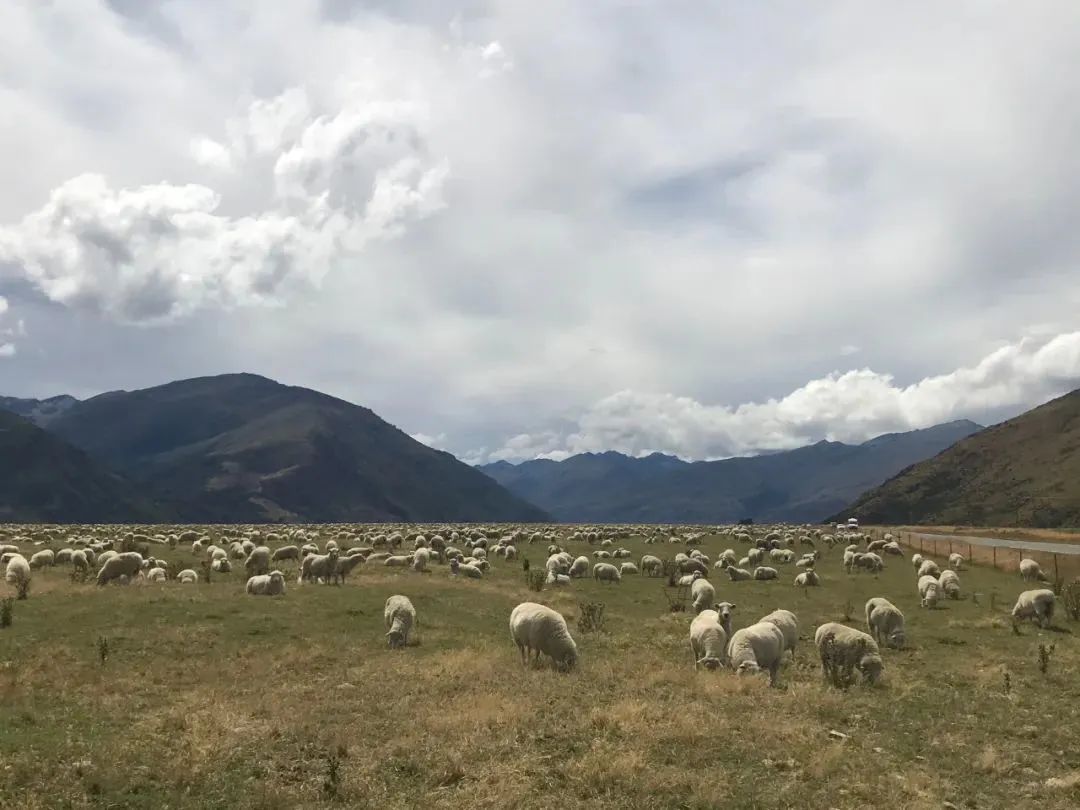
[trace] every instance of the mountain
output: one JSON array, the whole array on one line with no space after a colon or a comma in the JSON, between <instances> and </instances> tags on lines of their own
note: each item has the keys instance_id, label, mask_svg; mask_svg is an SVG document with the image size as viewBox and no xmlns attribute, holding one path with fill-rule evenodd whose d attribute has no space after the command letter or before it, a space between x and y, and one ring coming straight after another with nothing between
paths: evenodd
<instances>
[{"instance_id":1,"label":"mountain","mask_svg":"<svg viewBox=\"0 0 1080 810\"><path fill-rule=\"evenodd\" d=\"M93 523L134 522L153 522L167 518L167 511L137 493L137 487L97 464L84 453L18 415L0 409L0 522Z\"/></svg>"},{"instance_id":2,"label":"mountain","mask_svg":"<svg viewBox=\"0 0 1080 810\"><path fill-rule=\"evenodd\" d=\"M1076 526L1080 518L1080 389L961 441L941 453L905 469L875 489L867 492L835 517L854 516L867 523L907 524Z\"/></svg>"},{"instance_id":3,"label":"mountain","mask_svg":"<svg viewBox=\"0 0 1080 810\"><path fill-rule=\"evenodd\" d=\"M309 521L313 522L416 521L538 522L550 519L541 510L506 491L488 477L450 455L418 443L365 408L305 388L288 386L249 373L183 380L144 390L111 392L71 404L48 418L47 430L84 451L97 462L134 481L189 522Z\"/></svg>"},{"instance_id":4,"label":"mountain","mask_svg":"<svg viewBox=\"0 0 1080 810\"><path fill-rule=\"evenodd\" d=\"M752 517L757 521L817 522L905 467L938 452L981 428L973 422L963 420L915 431L884 435L859 445L825 441L795 450L708 462L689 462L658 454L636 459L614 452L575 455L563 461L537 460L514 465L502 462L481 466L482 470L516 494L550 512L556 519L571 522L722 523Z\"/></svg>"},{"instance_id":5,"label":"mountain","mask_svg":"<svg viewBox=\"0 0 1080 810\"><path fill-rule=\"evenodd\" d=\"M75 398L67 395L62 395L42 400L7 397L0 397L0 409L14 413L31 421L40 427L46 427L51 420L79 401Z\"/></svg>"}]
</instances>

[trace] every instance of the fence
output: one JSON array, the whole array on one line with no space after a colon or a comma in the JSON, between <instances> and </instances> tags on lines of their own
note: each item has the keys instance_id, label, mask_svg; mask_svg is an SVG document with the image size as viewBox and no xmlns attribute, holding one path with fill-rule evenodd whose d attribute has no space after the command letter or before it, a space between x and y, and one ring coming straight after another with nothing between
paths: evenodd
<instances>
[{"instance_id":1,"label":"fence","mask_svg":"<svg viewBox=\"0 0 1080 810\"><path fill-rule=\"evenodd\" d=\"M892 535L903 545L922 554L945 559L951 554L960 553L968 563L991 566L1006 572L1017 572L1022 559L1034 559L1051 582L1061 581L1066 583L1080 579L1080 546L1063 546L1069 550L1051 551L1044 547L1052 544L1043 543L1027 544L1021 541L1005 541L992 538L966 538L954 535L939 535L901 530L892 530ZM880 536L885 530L874 532Z\"/></svg>"}]
</instances>

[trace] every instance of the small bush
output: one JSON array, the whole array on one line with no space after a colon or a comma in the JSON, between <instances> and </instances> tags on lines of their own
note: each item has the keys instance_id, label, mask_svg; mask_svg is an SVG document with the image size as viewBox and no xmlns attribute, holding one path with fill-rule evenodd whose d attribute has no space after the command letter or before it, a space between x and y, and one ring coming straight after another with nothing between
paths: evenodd
<instances>
[{"instance_id":1,"label":"small bush","mask_svg":"<svg viewBox=\"0 0 1080 810\"><path fill-rule=\"evenodd\" d=\"M526 571L526 583L528 588L532 591L537 592L541 592L544 588L546 577L546 573L542 571Z\"/></svg>"},{"instance_id":2,"label":"small bush","mask_svg":"<svg viewBox=\"0 0 1080 810\"><path fill-rule=\"evenodd\" d=\"M17 598L20 600L26 600L29 596L31 581L29 577L24 578L20 578L16 584Z\"/></svg>"},{"instance_id":3,"label":"small bush","mask_svg":"<svg viewBox=\"0 0 1080 810\"><path fill-rule=\"evenodd\" d=\"M1056 644L1052 643L1048 648L1045 644L1040 643L1038 649L1038 664L1039 670L1043 675L1047 674L1048 669L1051 658L1056 648Z\"/></svg>"},{"instance_id":4,"label":"small bush","mask_svg":"<svg viewBox=\"0 0 1080 810\"><path fill-rule=\"evenodd\" d=\"M1074 621L1080 620L1080 581L1074 581L1068 585L1064 586L1060 594L1060 600L1069 618Z\"/></svg>"},{"instance_id":5,"label":"small bush","mask_svg":"<svg viewBox=\"0 0 1080 810\"><path fill-rule=\"evenodd\" d=\"M109 655L109 645L107 637L101 636L97 642L97 647L100 664L104 666Z\"/></svg>"},{"instance_id":6,"label":"small bush","mask_svg":"<svg viewBox=\"0 0 1080 810\"><path fill-rule=\"evenodd\" d=\"M583 633L598 633L603 631L605 618L604 616L605 604L602 602L595 602L591 603L579 603L580 613L578 620L578 628Z\"/></svg>"},{"instance_id":7,"label":"small bush","mask_svg":"<svg viewBox=\"0 0 1080 810\"><path fill-rule=\"evenodd\" d=\"M330 751L326 757L326 774L323 782L322 789L323 795L329 799L333 799L337 797L340 787L341 776L340 771L341 757L339 751Z\"/></svg>"},{"instance_id":8,"label":"small bush","mask_svg":"<svg viewBox=\"0 0 1080 810\"><path fill-rule=\"evenodd\" d=\"M14 598L8 597L0 600L0 628L6 628L11 626L13 622Z\"/></svg>"},{"instance_id":9,"label":"small bush","mask_svg":"<svg viewBox=\"0 0 1080 810\"><path fill-rule=\"evenodd\" d=\"M205 584L209 584L211 580L212 566L211 562L209 560L205 560L201 563L202 575L202 580Z\"/></svg>"}]
</instances>

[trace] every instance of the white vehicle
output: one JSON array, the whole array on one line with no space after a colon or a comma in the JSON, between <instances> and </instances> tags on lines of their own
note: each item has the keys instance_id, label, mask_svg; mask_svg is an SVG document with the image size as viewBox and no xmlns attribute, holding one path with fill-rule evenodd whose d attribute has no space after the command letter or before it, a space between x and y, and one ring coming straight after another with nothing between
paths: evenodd
<instances>
[{"instance_id":1,"label":"white vehicle","mask_svg":"<svg viewBox=\"0 0 1080 810\"><path fill-rule=\"evenodd\" d=\"M857 529L859 525L857 518L852 517L848 519L847 524L848 528Z\"/></svg>"}]
</instances>

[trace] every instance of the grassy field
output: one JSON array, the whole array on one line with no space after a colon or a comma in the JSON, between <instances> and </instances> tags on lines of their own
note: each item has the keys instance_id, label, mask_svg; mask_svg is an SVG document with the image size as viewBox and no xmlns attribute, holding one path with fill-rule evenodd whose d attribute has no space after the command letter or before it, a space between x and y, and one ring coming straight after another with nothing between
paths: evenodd
<instances>
[{"instance_id":1,"label":"grassy field","mask_svg":"<svg viewBox=\"0 0 1080 810\"><path fill-rule=\"evenodd\" d=\"M803 641L773 690L761 679L694 670L687 638L690 616L670 613L660 580L627 576L617 587L585 581L536 594L526 588L520 564L495 560L485 581L456 580L438 565L431 575L360 565L345 586L294 585L280 598L246 597L243 574L215 575L211 583L96 587L71 582L67 566L35 572L29 600L15 603L13 626L0 630L0 807L281 808L313 807L544 808L817 808L1074 807L1080 802L1080 648L1062 610L1052 630L1012 629L1007 614L1023 585L1017 576L980 568L960 574L966 597L930 612L919 608L911 564L892 558L882 575L844 575L838 548L818 564L824 587L803 594L792 587L794 567L781 567L781 581L733 583L714 573L719 598L737 603L736 628L780 607L797 612ZM859 627L866 598L887 595L907 616L909 648L885 653L884 683L843 692L824 685L811 639L817 624L849 617ZM580 670L565 676L546 668L523 670L507 630L510 610L527 599L548 603L566 615L582 656ZM394 592L410 596L420 617L416 643L402 652L386 649L381 605ZM607 629L596 635L578 631L579 602L604 602ZM637 537L621 545L671 558L682 546L646 546ZM712 555L733 544L729 538L708 537L702 549ZM1045 674L1039 670L1039 644L1055 645ZM536 544L520 548L539 568L546 550ZM170 553L189 566L190 551ZM571 553L589 553L586 544L571 544Z\"/></svg>"}]
</instances>

